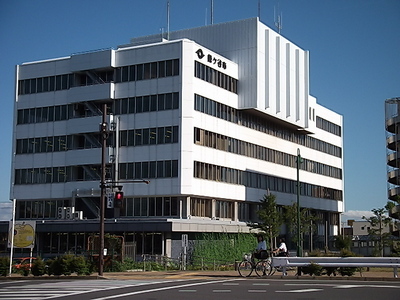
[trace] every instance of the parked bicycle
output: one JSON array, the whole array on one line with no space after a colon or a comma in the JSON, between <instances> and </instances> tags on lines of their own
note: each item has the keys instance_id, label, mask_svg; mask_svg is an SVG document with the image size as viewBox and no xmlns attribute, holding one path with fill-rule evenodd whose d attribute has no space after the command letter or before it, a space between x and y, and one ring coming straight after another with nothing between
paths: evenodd
<instances>
[{"instance_id":1,"label":"parked bicycle","mask_svg":"<svg viewBox=\"0 0 400 300\"><path fill-rule=\"evenodd\" d=\"M270 258L263 259L259 260L256 263L252 258L252 254L245 254L242 261L238 264L238 272L240 276L245 277L249 277L255 270L255 272L259 277L272 275L275 271L275 268L272 268Z\"/></svg>"}]
</instances>

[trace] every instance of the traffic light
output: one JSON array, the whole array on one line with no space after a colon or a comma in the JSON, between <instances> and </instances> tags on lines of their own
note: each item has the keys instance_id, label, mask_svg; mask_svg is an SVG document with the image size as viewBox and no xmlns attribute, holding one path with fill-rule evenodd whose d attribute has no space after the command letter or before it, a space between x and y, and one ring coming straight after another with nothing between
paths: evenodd
<instances>
[{"instance_id":1,"label":"traffic light","mask_svg":"<svg viewBox=\"0 0 400 300\"><path fill-rule=\"evenodd\" d=\"M116 193L115 191L114 200L114 207L117 208L122 208L123 206L123 201L124 195L122 191L117 191Z\"/></svg>"}]
</instances>

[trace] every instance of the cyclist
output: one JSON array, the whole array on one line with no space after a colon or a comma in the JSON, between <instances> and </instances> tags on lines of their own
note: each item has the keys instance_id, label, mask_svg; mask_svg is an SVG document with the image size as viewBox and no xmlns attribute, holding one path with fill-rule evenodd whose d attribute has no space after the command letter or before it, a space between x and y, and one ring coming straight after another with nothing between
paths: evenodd
<instances>
[{"instance_id":1,"label":"cyclist","mask_svg":"<svg viewBox=\"0 0 400 300\"><path fill-rule=\"evenodd\" d=\"M252 259L254 257L258 259L264 259L268 258L267 245L266 241L265 241L263 236L260 233L257 237L258 242L256 250L253 253Z\"/></svg>"},{"instance_id":2,"label":"cyclist","mask_svg":"<svg viewBox=\"0 0 400 300\"><path fill-rule=\"evenodd\" d=\"M276 256L288 256L288 252L286 244L284 238L280 238L279 241L280 244L279 245L277 249L273 250L273 253L276 254L278 255Z\"/></svg>"}]
</instances>

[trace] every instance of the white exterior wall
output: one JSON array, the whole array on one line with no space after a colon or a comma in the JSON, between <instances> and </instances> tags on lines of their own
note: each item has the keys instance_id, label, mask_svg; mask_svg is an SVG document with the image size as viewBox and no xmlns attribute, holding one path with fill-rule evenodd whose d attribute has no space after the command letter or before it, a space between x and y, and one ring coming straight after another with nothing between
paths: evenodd
<instances>
[{"instance_id":1,"label":"white exterior wall","mask_svg":"<svg viewBox=\"0 0 400 300\"><path fill-rule=\"evenodd\" d=\"M94 68L113 67L170 59L180 58L181 64L180 76L113 84L105 84L71 88L70 90L17 96L15 109L56 105L99 99L116 99L135 96L174 92L180 92L180 109L176 110L120 115L120 130L179 125L179 143L136 147L120 147L120 162L179 159L179 178L153 179L149 185L139 184L124 185L125 196L179 195L241 201L259 201L266 191L230 184L194 178L193 166L196 161L296 180L296 169L273 163L205 147L194 144L194 127L200 128L254 144L295 155L300 148L302 157L343 169L343 159L315 150L236 124L201 113L194 110L194 93L238 109L251 109L285 122L288 127L304 129L314 137L343 148L343 137L339 137L315 127L315 117L319 116L342 127L342 117L316 103L316 98L309 95L308 78L308 52L303 50L255 19L220 24L170 33L171 39L188 38L179 40L148 45L132 45L113 50L85 54L54 60L21 65L17 70L17 80L21 79L62 74ZM14 156L13 169L100 163L100 148L62 152L44 153ZM15 126L14 140L36 136L54 136L74 133L97 132L100 116L63 121ZM69 182L63 183L12 186L11 197L18 199L69 199L75 189L99 189L99 182ZM200 59L195 53L199 49L226 62L228 67L220 71L239 80L237 95L194 77L194 62L198 61L207 65L206 58ZM344 191L343 180L304 171L300 171L300 181ZM302 196L301 205L321 210L340 212L344 210L344 202ZM296 199L296 195L270 191L277 195L278 204L289 205ZM186 210L181 217L186 218L190 210Z\"/></svg>"}]
</instances>

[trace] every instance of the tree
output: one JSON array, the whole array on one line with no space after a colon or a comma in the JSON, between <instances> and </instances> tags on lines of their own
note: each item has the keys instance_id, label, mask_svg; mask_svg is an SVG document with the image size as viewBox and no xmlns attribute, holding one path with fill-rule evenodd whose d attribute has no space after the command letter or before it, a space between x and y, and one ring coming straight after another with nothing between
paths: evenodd
<instances>
[{"instance_id":1,"label":"tree","mask_svg":"<svg viewBox=\"0 0 400 300\"><path fill-rule=\"evenodd\" d=\"M352 241L352 237L350 236L343 236L338 235L335 239L335 245L338 249L343 250L349 250L351 249Z\"/></svg>"},{"instance_id":2,"label":"tree","mask_svg":"<svg viewBox=\"0 0 400 300\"><path fill-rule=\"evenodd\" d=\"M374 216L367 218L363 215L363 219L369 222L371 226L368 230L368 234L371 240L375 241L377 246L377 250L379 251L380 257L384 255L383 249L386 242L391 234L390 232L384 232L385 228L389 226L392 222L392 218L385 216L386 208L381 208L379 209L372 209L371 211L374 215Z\"/></svg>"},{"instance_id":3,"label":"tree","mask_svg":"<svg viewBox=\"0 0 400 300\"><path fill-rule=\"evenodd\" d=\"M264 195L260 202L260 206L257 212L260 222L249 225L253 228L255 228L265 233L267 239L268 239L270 247L273 248L273 239L280 234L280 226L282 225L283 221L282 215L280 213L277 208L276 200L276 196L269 193L268 195Z\"/></svg>"},{"instance_id":4,"label":"tree","mask_svg":"<svg viewBox=\"0 0 400 300\"><path fill-rule=\"evenodd\" d=\"M316 221L316 217L312 215L311 211L306 208L301 208L300 213L300 228L298 229L297 213L297 202L292 203L294 204L285 207L285 220L288 226L288 230L290 233L294 242L297 244L303 242L298 240L298 230L300 231L300 236L303 236L304 233L309 232L313 225L312 224Z\"/></svg>"}]
</instances>

